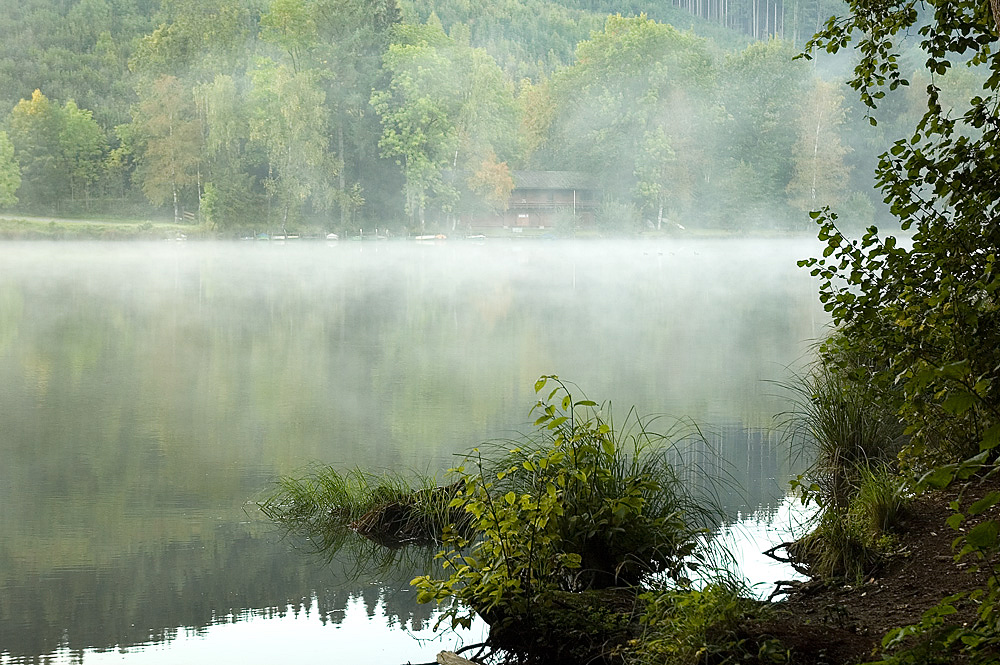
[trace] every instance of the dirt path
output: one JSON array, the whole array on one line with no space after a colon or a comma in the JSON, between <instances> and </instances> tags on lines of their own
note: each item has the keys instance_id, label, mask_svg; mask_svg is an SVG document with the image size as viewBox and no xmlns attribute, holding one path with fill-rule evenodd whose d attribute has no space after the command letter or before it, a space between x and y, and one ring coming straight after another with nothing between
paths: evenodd
<instances>
[{"instance_id":1,"label":"dirt path","mask_svg":"<svg viewBox=\"0 0 1000 665\"><path fill-rule=\"evenodd\" d=\"M927 494L916 501L899 537L898 555L862 585L822 588L818 591L796 594L778 605L779 615L763 627L764 631L776 637L796 654L795 663L833 665L843 665L871 660L880 654L882 637L893 627L917 623L923 612L947 596L963 590L982 588L986 582L986 572L973 572L972 557L955 564L952 544L958 534L944 523L950 514L949 503L958 496L958 488ZM970 485L963 500L963 505L997 487L995 478L987 486ZM961 622L974 620L974 608L968 603L953 618Z\"/></svg>"}]
</instances>

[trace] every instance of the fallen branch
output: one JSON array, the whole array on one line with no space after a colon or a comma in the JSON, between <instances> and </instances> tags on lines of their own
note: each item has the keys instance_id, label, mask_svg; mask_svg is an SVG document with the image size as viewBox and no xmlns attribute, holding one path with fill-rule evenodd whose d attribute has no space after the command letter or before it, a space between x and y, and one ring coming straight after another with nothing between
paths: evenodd
<instances>
[{"instance_id":1,"label":"fallen branch","mask_svg":"<svg viewBox=\"0 0 1000 665\"><path fill-rule=\"evenodd\" d=\"M790 565L797 573L804 575L809 575L808 567L802 563L802 561L790 553L789 548L794 547L799 544L794 541L787 541L778 544L771 548L761 553L776 561ZM789 552L788 556L777 555L776 551L783 548Z\"/></svg>"},{"instance_id":2,"label":"fallen branch","mask_svg":"<svg viewBox=\"0 0 1000 665\"><path fill-rule=\"evenodd\" d=\"M779 562L793 564L797 562L789 556L780 556L776 554L776 551L783 548L787 549L789 547L794 545L794 542L783 542L761 553Z\"/></svg>"}]
</instances>

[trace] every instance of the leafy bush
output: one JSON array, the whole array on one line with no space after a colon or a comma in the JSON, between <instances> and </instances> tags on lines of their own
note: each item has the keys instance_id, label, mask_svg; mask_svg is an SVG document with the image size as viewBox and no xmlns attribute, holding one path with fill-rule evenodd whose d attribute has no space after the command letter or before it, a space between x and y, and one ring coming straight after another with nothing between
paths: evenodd
<instances>
[{"instance_id":1,"label":"leafy bush","mask_svg":"<svg viewBox=\"0 0 1000 665\"><path fill-rule=\"evenodd\" d=\"M821 280L820 297L838 329L840 346L885 359L873 378L874 385L895 387L899 394L894 404L905 425L908 439L900 457L906 468L924 476L921 484L940 487L983 470L995 474L1000 450L1000 276L996 251L1000 244L1000 178L996 178L1000 155L1000 52L994 47L1000 24L1000 3L968 0L886 1L848 0L845 16L831 18L807 46L835 53L857 39L859 58L850 84L873 111L887 92L908 84L901 71L901 47L909 33L917 32L931 83L926 87L927 109L909 138L898 140L880 157L876 182L900 227L913 235L901 242L871 226L858 241L847 238L837 226L837 217L827 209L813 213L820 225L819 239L827 244L822 256L800 262ZM1000 502L1000 493L992 491L967 507L955 502L949 524L956 529L970 516L981 520L956 539L959 556L977 555L994 567L987 586L968 595L978 606L978 619L971 627L951 621L962 595L948 597L925 613L920 623L889 632L883 646L895 650L887 662L997 662L1000 651L1000 586L996 558L1000 545L1000 521L983 515ZM955 65L964 66L983 82L961 107L945 104L940 83Z\"/></svg>"},{"instance_id":2,"label":"leafy bush","mask_svg":"<svg viewBox=\"0 0 1000 665\"><path fill-rule=\"evenodd\" d=\"M868 543L875 543L898 528L906 515L912 491L912 484L904 477L894 472L887 464L864 464L857 470L858 488L850 507L850 521L856 524Z\"/></svg>"},{"instance_id":3,"label":"leafy bush","mask_svg":"<svg viewBox=\"0 0 1000 665\"><path fill-rule=\"evenodd\" d=\"M745 587L730 580L720 580L701 589L665 590L647 593L639 598L646 603L641 619L644 629L642 636L630 644L626 660L637 665L658 665L665 662L674 665L692 665L721 662L785 662L783 651L768 643L761 646L745 638L741 633L742 624L751 616L758 620L762 617L761 603L751 599Z\"/></svg>"},{"instance_id":4,"label":"leafy bush","mask_svg":"<svg viewBox=\"0 0 1000 665\"><path fill-rule=\"evenodd\" d=\"M553 376L542 376L535 385L537 393L553 382L556 387L535 405L537 431L514 448L490 454L476 448L463 466L453 470L463 487L452 503L472 515L472 538L448 528L443 536L446 548L438 554L450 576L443 580L427 575L413 579L420 603L455 598L462 602L447 613L455 624L467 624L476 611L495 627L507 624L530 625L531 617L551 600L551 593L636 584L643 576L658 573L679 581L704 558L700 545L713 513L688 496L668 460L669 436L648 431L647 425L632 412L617 431L609 411L588 400L574 401L568 386Z\"/></svg>"}]
</instances>

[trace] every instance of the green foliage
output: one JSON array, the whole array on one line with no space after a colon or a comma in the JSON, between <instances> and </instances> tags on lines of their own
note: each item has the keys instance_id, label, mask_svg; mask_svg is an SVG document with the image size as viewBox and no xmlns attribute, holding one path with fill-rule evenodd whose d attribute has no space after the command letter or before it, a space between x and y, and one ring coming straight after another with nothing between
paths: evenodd
<instances>
[{"instance_id":1,"label":"green foliage","mask_svg":"<svg viewBox=\"0 0 1000 665\"><path fill-rule=\"evenodd\" d=\"M856 524L868 543L874 545L878 544L881 537L890 534L899 527L906 515L912 490L911 483L897 473L888 465L876 464L864 464L857 469L858 487L849 510L850 521Z\"/></svg>"},{"instance_id":2,"label":"green foliage","mask_svg":"<svg viewBox=\"0 0 1000 665\"><path fill-rule=\"evenodd\" d=\"M832 83L816 81L812 91L805 96L798 123L799 127L797 140L794 146L794 172L786 188L792 205L804 211L815 209L820 204L839 205L846 195L849 169L844 159L849 150L841 141L845 112L842 106L843 97Z\"/></svg>"},{"instance_id":3,"label":"green foliage","mask_svg":"<svg viewBox=\"0 0 1000 665\"><path fill-rule=\"evenodd\" d=\"M812 213L820 225L820 239L827 244L822 257L800 262L821 279L820 296L838 328L837 349L861 350L884 361L871 374L871 385L896 392L892 404L906 425L909 439L900 456L906 468L923 474L921 486L940 487L984 469L994 473L1000 436L1000 308L997 301L996 249L1000 244L996 220L1000 207L1000 181L995 177L1000 159L1000 58L995 47L1000 21L1000 7L994 2L885 0L873 3L851 0L846 17L833 17L808 45L835 53L857 38L858 63L851 83L870 112L870 124L878 125L875 114L887 92L909 84L901 68L899 46L908 30L917 29L925 60L926 109L909 138L895 142L880 158L876 181L901 229L913 235L905 242L870 227L860 240L850 240L837 228L837 217L827 209ZM954 541L959 557L974 555L995 566L985 589L949 597L926 612L918 624L890 631L882 644L891 651L883 663L952 662L959 656L971 663L995 662L1000 645L997 622L999 595L995 564L1000 523L981 514L1000 501L1000 494L990 493L967 507L956 501L949 525L968 529ZM947 102L941 78L954 68L968 66L982 85L963 102ZM959 601L975 603L979 618L970 626L953 621Z\"/></svg>"},{"instance_id":4,"label":"green foliage","mask_svg":"<svg viewBox=\"0 0 1000 665\"><path fill-rule=\"evenodd\" d=\"M320 85L318 73L313 70L296 71L294 67L264 61L253 75L254 86L251 98L255 112L250 124L250 137L266 155L267 177L264 181L268 215L272 209L278 210L280 227L286 231L289 223L296 220L307 202L316 210L324 211L332 207L333 193L332 179L340 167L327 149L328 114L325 91Z\"/></svg>"},{"instance_id":5,"label":"green foliage","mask_svg":"<svg viewBox=\"0 0 1000 665\"><path fill-rule=\"evenodd\" d=\"M909 486L896 473L895 457L904 442L903 426L895 411L892 393L879 391L869 379L880 362L861 353L841 348L819 360L807 374L789 386L796 398L796 408L787 416L786 433L797 454L809 460L809 469L792 481L792 487L799 492L803 504L816 503L820 510L814 522L814 531L793 545L790 553L809 568L810 573L818 577L860 579L881 563L892 533L903 518L910 493ZM837 348L838 340L836 334L827 343L827 349Z\"/></svg>"},{"instance_id":6,"label":"green foliage","mask_svg":"<svg viewBox=\"0 0 1000 665\"><path fill-rule=\"evenodd\" d=\"M801 262L821 279L821 299L850 346L865 346L888 361L875 380L899 386L901 414L910 426L911 441L904 455L909 466L919 470L972 455L981 448L995 447L998 438L986 436L999 421L1000 393L994 386L1000 359L995 248L1000 240L994 219L1000 204L1000 190L995 178L1000 130L995 121L1000 83L1000 59L991 52L996 27L982 2L934 3L934 19L921 30L929 71L942 75L953 66L949 58L965 58L986 75L985 94L973 96L957 118L941 105L938 85L927 87L927 108L910 139L897 141L882 157L877 172L878 184L902 229L912 231L912 242L899 242L871 227L859 241L847 239L836 227L836 216L828 211L813 213L821 226L820 239L827 244L822 257ZM853 28L872 32L859 45L863 57L851 83L873 110L886 91L906 84L891 46L894 34L914 24L918 15L912 3L884 2L876 13L858 12L841 21L832 21L811 43L835 51L849 42Z\"/></svg>"},{"instance_id":7,"label":"green foliage","mask_svg":"<svg viewBox=\"0 0 1000 665\"><path fill-rule=\"evenodd\" d=\"M22 99L12 110L10 118L10 137L21 172L21 198L35 205L48 206L58 204L60 199L87 199L91 194L91 189L102 175L107 144L104 134L89 111L81 109L71 100L61 107L54 103L39 90L35 90L30 100Z\"/></svg>"},{"instance_id":8,"label":"green foliage","mask_svg":"<svg viewBox=\"0 0 1000 665\"><path fill-rule=\"evenodd\" d=\"M406 26L396 31L396 41L383 56L383 70L389 83L384 89L372 91L371 103L382 123L382 134L379 143L383 156L394 159L401 168L406 180L406 212L423 227L426 223L426 211L430 207L447 214L453 213L459 196L448 170L460 169L472 173L482 173L483 163L510 160L516 152L518 119L513 84L485 50L472 48L446 35L438 22L420 26Z\"/></svg>"},{"instance_id":9,"label":"green foliage","mask_svg":"<svg viewBox=\"0 0 1000 665\"><path fill-rule=\"evenodd\" d=\"M331 557L350 542L357 546L359 535L378 545L392 549L409 544L426 544L438 541L442 531L448 526L461 532L464 528L465 520L448 507L458 487L437 487L432 477L409 478L395 473L375 474L358 469L340 472L331 467L322 466L296 477L290 476L281 478L274 489L257 504L265 515L291 532L307 536L317 550Z\"/></svg>"},{"instance_id":10,"label":"green foliage","mask_svg":"<svg viewBox=\"0 0 1000 665\"><path fill-rule=\"evenodd\" d=\"M696 568L703 559L699 544L709 512L687 496L666 458L666 436L651 432L632 414L617 431L612 418L589 400L574 400L567 384L546 375L535 384L536 392L545 391L551 382L556 385L535 405L537 433L519 446L491 457L478 450L456 472L464 486L452 505L461 506L472 518L473 539L450 529L443 534L446 548L438 554L450 576L444 580L424 575L413 580L420 602L441 601L451 598L461 601L447 612L455 624L465 624L476 611L492 624L526 620L552 599L550 592L635 584L648 574L659 573L683 581L686 570Z\"/></svg>"},{"instance_id":11,"label":"green foliage","mask_svg":"<svg viewBox=\"0 0 1000 665\"><path fill-rule=\"evenodd\" d=\"M749 598L746 588L731 581L720 580L700 589L672 590L649 592L639 596L646 603L641 619L644 629L640 638L632 642L626 656L626 662L644 665L667 663L674 665L695 665L703 663L732 662L783 663L785 655L777 645L769 643L759 645L743 637L740 630L745 621L751 616L759 620L762 614L760 603Z\"/></svg>"},{"instance_id":12,"label":"green foliage","mask_svg":"<svg viewBox=\"0 0 1000 665\"><path fill-rule=\"evenodd\" d=\"M173 76L164 76L157 79L150 88L144 90L133 122L141 142L140 169L143 191L154 206L172 202L175 222L180 220L179 200L182 190L197 183L199 157L202 139L201 130L196 118L193 97L180 79Z\"/></svg>"},{"instance_id":13,"label":"green foliage","mask_svg":"<svg viewBox=\"0 0 1000 665\"><path fill-rule=\"evenodd\" d=\"M716 72L707 41L648 19L644 15L630 18L609 16L603 30L577 45L576 63L554 74L549 88L556 104L548 131L548 139L535 159L572 170L583 170L606 175L605 190L608 195L629 196L636 191L655 212L664 203L679 207L691 204L692 193L683 183L699 179L706 171L705 152L698 149L707 138L707 125L715 116L710 97Z\"/></svg>"},{"instance_id":14,"label":"green foliage","mask_svg":"<svg viewBox=\"0 0 1000 665\"><path fill-rule=\"evenodd\" d=\"M8 107L35 87L46 91L56 110L76 99L73 126L58 140L45 131L31 133L38 143L61 147L39 151L13 126L8 129L22 169L20 204L41 211L69 198L61 208L109 211L138 203L144 194L155 208L177 200L176 215L202 204L207 182L220 194L250 187L254 204L264 197L264 222L346 229L368 218L382 228L404 217L456 226L458 216L503 210L510 172L523 169L587 171L602 174L604 194L637 210L614 230L636 232L669 220L689 226L705 223L736 228L792 219L790 203L800 208L825 195L842 198L849 163L866 157L839 154L845 139L832 121L820 144L829 150L810 150L800 122L820 111L799 108L798 99L808 93L808 71L788 60L790 45L773 39L724 56L723 49L745 48L741 30L757 36L778 28L743 6L721 7L704 21L677 6L648 7L648 18L637 4L606 0L495 0L477 5L447 0L392 0L184 0L120 5L108 0L77 0L59 5L29 0L0 27L0 92L8 91ZM179 130L170 141L147 135L149 102L167 77L179 82L170 98ZM215 220L225 230L259 225L231 206L216 203ZM792 41L828 0L805 11L783 10ZM969 88L968 79L942 87L942 99Z\"/></svg>"},{"instance_id":15,"label":"green foliage","mask_svg":"<svg viewBox=\"0 0 1000 665\"><path fill-rule=\"evenodd\" d=\"M809 372L788 386L795 400L795 408L786 417L786 433L797 455L809 460L810 467L792 486L804 491L803 501L815 500L823 507L845 512L856 495L862 477L893 462L904 441L903 426L895 411L894 395L887 391L880 391L871 376L879 369L881 362L848 349L835 350L840 339L835 335L825 344L829 354L817 361Z\"/></svg>"},{"instance_id":16,"label":"green foliage","mask_svg":"<svg viewBox=\"0 0 1000 665\"><path fill-rule=\"evenodd\" d=\"M260 215L260 210L265 204L264 197L255 191L251 177L241 173L218 173L214 182L206 183L201 205L201 212L205 221L218 231L227 232L233 231L243 233L265 228L265 222Z\"/></svg>"},{"instance_id":17,"label":"green foliage","mask_svg":"<svg viewBox=\"0 0 1000 665\"><path fill-rule=\"evenodd\" d=\"M14 148L5 132L0 131L0 207L6 207L17 203L16 193L21 183L21 175L20 168L15 158Z\"/></svg>"},{"instance_id":18,"label":"green foliage","mask_svg":"<svg viewBox=\"0 0 1000 665\"><path fill-rule=\"evenodd\" d=\"M794 558L805 564L813 576L826 579L837 578L855 582L865 579L893 553L896 532L907 513L911 493L909 485L888 466L860 463L854 467L850 476L852 484L849 488L848 504L842 508L825 504L814 523L814 530L790 548Z\"/></svg>"}]
</instances>

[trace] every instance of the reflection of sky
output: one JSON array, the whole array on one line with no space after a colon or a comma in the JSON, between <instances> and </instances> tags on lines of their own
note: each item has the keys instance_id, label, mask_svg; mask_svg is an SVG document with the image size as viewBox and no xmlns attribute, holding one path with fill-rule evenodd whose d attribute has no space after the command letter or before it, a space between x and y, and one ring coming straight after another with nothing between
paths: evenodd
<instances>
[{"instance_id":1,"label":"reflection of sky","mask_svg":"<svg viewBox=\"0 0 1000 665\"><path fill-rule=\"evenodd\" d=\"M786 542L803 533L802 525L811 514L811 509L804 509L795 497L786 497L773 513L769 511L743 515L738 522L721 530L717 540L736 557L737 568L758 597L767 598L774 589L775 582L782 580L802 580L806 577L796 573L789 565L776 561L762 553L779 543Z\"/></svg>"},{"instance_id":2,"label":"reflection of sky","mask_svg":"<svg viewBox=\"0 0 1000 665\"><path fill-rule=\"evenodd\" d=\"M72 652L62 649L45 660L50 664L79 663L97 665L108 663L125 663L129 665L228 664L246 665L300 662L304 659L321 656L324 662L354 662L378 665L396 665L409 662L432 662L439 651L453 651L465 644L482 642L485 636L486 624L476 623L471 630L457 633L442 628L435 633L432 622L414 631L410 625L402 628L387 616L381 602L370 616L361 597L349 601L342 623L323 622L316 611L294 613L291 609L283 616L270 617L254 616L216 624L196 632L179 633L170 642L136 646L121 650ZM0 652L0 664L12 662Z\"/></svg>"}]
</instances>

